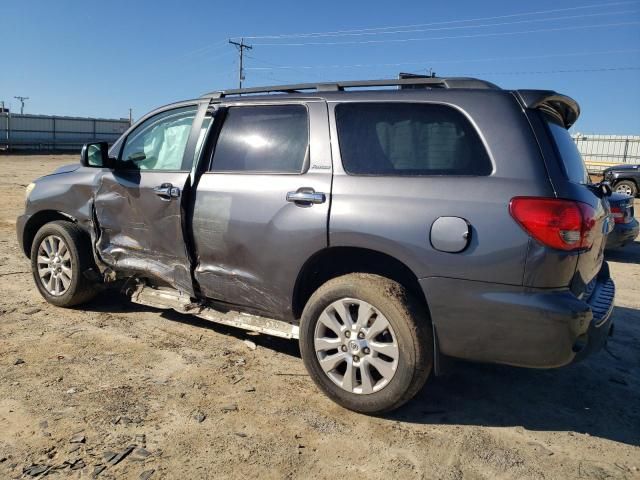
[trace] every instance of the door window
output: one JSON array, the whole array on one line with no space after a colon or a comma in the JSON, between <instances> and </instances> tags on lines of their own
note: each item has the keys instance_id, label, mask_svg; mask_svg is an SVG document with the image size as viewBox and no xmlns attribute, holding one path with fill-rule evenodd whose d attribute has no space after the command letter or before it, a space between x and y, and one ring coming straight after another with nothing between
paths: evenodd
<instances>
[{"instance_id":1,"label":"door window","mask_svg":"<svg viewBox=\"0 0 640 480\"><path fill-rule=\"evenodd\" d=\"M253 106L229 108L215 149L212 166L212 171L225 172L295 173L302 173L305 167L308 151L309 139L308 116L306 107L299 105L280 105L278 106Z\"/></svg>"},{"instance_id":2,"label":"door window","mask_svg":"<svg viewBox=\"0 0 640 480\"><path fill-rule=\"evenodd\" d=\"M183 165L183 157L193 121L198 107L194 106L187 107L166 111L147 119L128 135L124 145L120 159L121 168L139 170L160 170L171 171L190 170L192 159L187 159Z\"/></svg>"}]
</instances>

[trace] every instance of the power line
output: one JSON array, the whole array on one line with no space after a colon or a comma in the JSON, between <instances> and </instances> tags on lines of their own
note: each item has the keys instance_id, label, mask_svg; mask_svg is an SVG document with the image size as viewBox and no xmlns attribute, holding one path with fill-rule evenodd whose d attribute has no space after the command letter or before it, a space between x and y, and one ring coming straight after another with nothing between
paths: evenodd
<instances>
[{"instance_id":1,"label":"power line","mask_svg":"<svg viewBox=\"0 0 640 480\"><path fill-rule=\"evenodd\" d=\"M279 34L273 35L256 35L250 36L246 35L242 36L247 39L267 39L290 38L302 38L332 36L343 36L355 33L380 31L394 29L400 29L424 27L437 25L441 25L501 19L561 12L585 9L617 6L621 5L636 4L639 0L622 1L603 3L538 11L527 12L485 17L425 23L406 25L402 25L356 29L306 33Z\"/></svg>"},{"instance_id":2,"label":"power line","mask_svg":"<svg viewBox=\"0 0 640 480\"><path fill-rule=\"evenodd\" d=\"M498 75L520 75L543 74L572 73L594 73L620 71L631 71L640 70L640 66L624 66L622 67L601 67L578 69L561 69L538 71L529 71L485 72L475 72L471 73L467 72L451 73L447 74L451 76L455 75L460 76L475 76Z\"/></svg>"},{"instance_id":3,"label":"power line","mask_svg":"<svg viewBox=\"0 0 640 480\"><path fill-rule=\"evenodd\" d=\"M405 29L370 32L348 33L337 35L324 35L324 37L333 36L339 37L354 36L364 36L393 35L411 33L458 30L482 28L488 28L531 23L557 21L596 17L635 14L639 10L622 10L624 11L590 13L584 14L561 16L519 20L495 23L451 26L432 28L421 28ZM319 36L311 37L312 38L319 38Z\"/></svg>"},{"instance_id":4,"label":"power line","mask_svg":"<svg viewBox=\"0 0 640 480\"><path fill-rule=\"evenodd\" d=\"M524 60L583 56L606 55L624 53L639 53L640 49L624 49L622 50L614 50L590 52L577 52L569 53L520 56L494 57L468 59L442 60L428 59L424 60L390 63L366 64L352 64L348 65L340 64L308 65L291 66L275 64L250 56L252 59L271 66L265 67L246 67L245 70L259 71L272 70L299 70L322 69L345 68L364 68L387 67L396 67L412 65L419 65L436 63L440 64L453 63L462 63L481 62L511 60Z\"/></svg>"},{"instance_id":5,"label":"power line","mask_svg":"<svg viewBox=\"0 0 640 480\"><path fill-rule=\"evenodd\" d=\"M504 36L537 33L574 30L596 28L621 26L638 25L640 21L633 21L629 22L624 22L560 27L518 31L506 32L491 32L475 34L434 37L424 37L395 39L373 40L344 41L326 42L308 42L286 43L254 43L254 45L276 47L321 46L352 45L365 45L421 41L448 40L453 39L474 38Z\"/></svg>"}]
</instances>

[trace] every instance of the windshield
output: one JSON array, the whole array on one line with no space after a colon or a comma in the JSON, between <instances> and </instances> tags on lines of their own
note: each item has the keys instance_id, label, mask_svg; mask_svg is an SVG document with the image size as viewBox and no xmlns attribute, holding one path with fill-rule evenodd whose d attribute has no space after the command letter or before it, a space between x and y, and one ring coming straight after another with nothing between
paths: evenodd
<instances>
[{"instance_id":1,"label":"windshield","mask_svg":"<svg viewBox=\"0 0 640 480\"><path fill-rule=\"evenodd\" d=\"M590 181L586 167L579 151L573 139L567 130L553 119L547 116L547 124L550 132L555 144L566 174L570 182L582 184L588 184Z\"/></svg>"}]
</instances>

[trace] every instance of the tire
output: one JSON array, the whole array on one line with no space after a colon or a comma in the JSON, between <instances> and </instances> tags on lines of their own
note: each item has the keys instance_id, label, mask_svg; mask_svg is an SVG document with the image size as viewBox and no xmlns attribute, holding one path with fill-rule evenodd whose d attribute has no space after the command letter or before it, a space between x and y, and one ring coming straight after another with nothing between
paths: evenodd
<instances>
[{"instance_id":1,"label":"tire","mask_svg":"<svg viewBox=\"0 0 640 480\"><path fill-rule=\"evenodd\" d=\"M636 197L638 193L637 185L631 180L623 180L616 183L614 189L615 192L620 193L626 193L632 197Z\"/></svg>"},{"instance_id":2,"label":"tire","mask_svg":"<svg viewBox=\"0 0 640 480\"><path fill-rule=\"evenodd\" d=\"M433 337L431 323L426 309L399 283L377 275L357 273L335 278L325 283L311 296L303 311L300 329L300 349L305 366L316 385L332 400L346 408L357 412L376 415L396 409L414 397L425 384L433 365ZM347 328L342 316L350 318L349 323L356 322L351 329ZM380 330L386 325L391 328Z\"/></svg>"},{"instance_id":3,"label":"tire","mask_svg":"<svg viewBox=\"0 0 640 480\"><path fill-rule=\"evenodd\" d=\"M36 234L31 249L31 265L33 277L40 294L44 297L47 302L60 307L69 307L87 302L94 297L97 291L96 286L85 277L83 273L95 266L91 252L90 240L85 231L75 224L67 221L54 221L41 227Z\"/></svg>"}]
</instances>

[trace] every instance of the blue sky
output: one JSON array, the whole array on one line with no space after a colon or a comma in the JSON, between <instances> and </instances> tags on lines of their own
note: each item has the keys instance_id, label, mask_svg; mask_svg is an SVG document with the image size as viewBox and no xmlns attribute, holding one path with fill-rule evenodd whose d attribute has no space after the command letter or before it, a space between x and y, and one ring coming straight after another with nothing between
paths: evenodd
<instances>
[{"instance_id":1,"label":"blue sky","mask_svg":"<svg viewBox=\"0 0 640 480\"><path fill-rule=\"evenodd\" d=\"M158 105L237 85L237 51L225 41L245 35L254 46L246 60L246 86L293 82L394 77L400 71L423 73L430 67L439 75L473 75L493 81L504 88L532 88L553 89L576 98L584 111L574 130L589 133L640 134L640 1L584 0L520 2L496 0L447 2L424 0L346 2L329 0L321 2L287 1L241 1L170 0L140 1L3 0L0 5L0 98L19 111L16 95L29 96L25 112L83 116L126 117L130 106L136 118ZM325 32L342 32L329 35L289 35Z\"/></svg>"}]
</instances>

